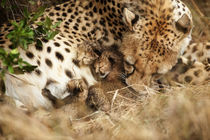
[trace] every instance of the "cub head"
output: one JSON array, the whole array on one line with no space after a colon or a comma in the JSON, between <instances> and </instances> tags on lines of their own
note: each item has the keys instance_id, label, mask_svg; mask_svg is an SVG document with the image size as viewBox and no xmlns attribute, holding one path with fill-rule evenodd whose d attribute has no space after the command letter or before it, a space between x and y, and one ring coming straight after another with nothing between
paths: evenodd
<instances>
[{"instance_id":1,"label":"cub head","mask_svg":"<svg viewBox=\"0 0 210 140\"><path fill-rule=\"evenodd\" d=\"M139 1L135 4L131 5L127 8L124 8L123 15L125 24L129 27L129 32L124 35L120 49L121 52L124 56L124 67L126 76L125 80L126 84L132 86L137 91L142 89L142 86L138 85L150 85L150 82L154 75L159 74L163 74L167 72L176 64L178 56L183 52L184 48L188 45L191 38L191 33L193 25L191 15L189 9L185 6L183 7L185 8L184 12L179 12L178 7L185 5L179 2L171 0L152 0L147 2L143 1Z\"/></svg>"}]
</instances>

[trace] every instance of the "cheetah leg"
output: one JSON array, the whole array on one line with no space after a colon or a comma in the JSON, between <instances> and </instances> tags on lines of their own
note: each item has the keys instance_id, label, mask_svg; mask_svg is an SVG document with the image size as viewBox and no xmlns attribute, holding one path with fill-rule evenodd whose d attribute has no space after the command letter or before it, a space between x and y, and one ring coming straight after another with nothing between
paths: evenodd
<instances>
[{"instance_id":1,"label":"cheetah leg","mask_svg":"<svg viewBox=\"0 0 210 140\"><path fill-rule=\"evenodd\" d=\"M82 102L82 103L86 102L86 104L92 108L99 110L98 109L105 111L108 111L110 108L110 104L104 93L104 92L100 87L96 85L89 88L88 87L87 83L82 79L74 79L76 80L71 80L67 85L68 92L72 93L66 97L62 99L59 99L52 95L50 91L47 89L46 88L42 90L42 95L48 99L49 100L50 100L54 108L59 108L63 106L63 105L70 104L76 102Z\"/></svg>"},{"instance_id":2,"label":"cheetah leg","mask_svg":"<svg viewBox=\"0 0 210 140\"><path fill-rule=\"evenodd\" d=\"M52 94L47 88L44 88L42 91L42 95L49 100L50 100L54 108L59 108L67 104L70 104L74 102L85 102L86 99L88 94L88 87L86 83L85 84L84 80L80 79L76 79L69 81L67 85L68 92L70 93L69 95L62 99L59 99Z\"/></svg>"},{"instance_id":3,"label":"cheetah leg","mask_svg":"<svg viewBox=\"0 0 210 140\"><path fill-rule=\"evenodd\" d=\"M108 99L105 95L103 89L96 85L89 88L89 90L88 97L86 101L86 104L92 108L93 108L97 110L99 109L103 111L106 111L110 110L110 103Z\"/></svg>"}]
</instances>

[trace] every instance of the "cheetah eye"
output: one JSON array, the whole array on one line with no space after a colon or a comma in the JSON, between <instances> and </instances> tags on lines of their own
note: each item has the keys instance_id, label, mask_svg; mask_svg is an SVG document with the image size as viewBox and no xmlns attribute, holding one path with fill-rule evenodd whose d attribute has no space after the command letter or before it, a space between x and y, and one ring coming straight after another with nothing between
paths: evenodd
<instances>
[{"instance_id":1,"label":"cheetah eye","mask_svg":"<svg viewBox=\"0 0 210 140\"><path fill-rule=\"evenodd\" d=\"M135 68L134 64L132 64L127 61L124 62L124 67L125 73L127 77L133 74L135 70Z\"/></svg>"},{"instance_id":2,"label":"cheetah eye","mask_svg":"<svg viewBox=\"0 0 210 140\"><path fill-rule=\"evenodd\" d=\"M96 49L93 49L94 52L99 56L101 56L102 52Z\"/></svg>"},{"instance_id":3,"label":"cheetah eye","mask_svg":"<svg viewBox=\"0 0 210 140\"><path fill-rule=\"evenodd\" d=\"M191 28L191 21L189 17L185 14L175 23L175 25L177 30L184 33L185 34L189 32Z\"/></svg>"},{"instance_id":4,"label":"cheetah eye","mask_svg":"<svg viewBox=\"0 0 210 140\"><path fill-rule=\"evenodd\" d=\"M109 57L108 59L111 64L113 65L115 62L115 60L113 58Z\"/></svg>"}]
</instances>

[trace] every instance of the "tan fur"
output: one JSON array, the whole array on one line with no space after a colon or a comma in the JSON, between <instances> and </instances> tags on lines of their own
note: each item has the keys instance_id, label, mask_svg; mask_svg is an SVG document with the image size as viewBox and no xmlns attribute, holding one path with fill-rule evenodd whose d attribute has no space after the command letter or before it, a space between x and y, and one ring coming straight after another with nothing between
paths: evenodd
<instances>
[{"instance_id":1,"label":"tan fur","mask_svg":"<svg viewBox=\"0 0 210 140\"><path fill-rule=\"evenodd\" d=\"M170 85L185 84L194 84L194 85L198 84L202 84L209 81L210 79L210 64L209 59L210 51L210 47L208 47L210 43L205 41L203 42L196 43L198 42L194 42L186 48L189 48L185 51L183 56L179 59L178 63L174 66L172 70L161 77L160 81L164 84Z\"/></svg>"},{"instance_id":2,"label":"tan fur","mask_svg":"<svg viewBox=\"0 0 210 140\"><path fill-rule=\"evenodd\" d=\"M128 85L132 85L135 90L141 90L141 85L145 85L149 86L151 81L152 76L157 73L162 74L166 73L168 71L176 64L178 56L179 56L182 48L183 39L189 35L192 28L192 21L189 16L185 14L181 17L180 17L176 23L172 14L173 8L172 4L168 1L164 1L160 0L159 2L153 1L147 2L152 6L147 9L145 8L143 13L140 14L140 21L139 19L135 25L134 23L132 30L124 36L120 50L124 56L125 62L135 69L132 72L127 74L126 82ZM139 2L142 4L142 7L149 6L144 3ZM148 16L147 14L151 12L152 9L153 15ZM125 65L125 70L129 68ZM183 26L184 23L188 23L186 24Z\"/></svg>"}]
</instances>

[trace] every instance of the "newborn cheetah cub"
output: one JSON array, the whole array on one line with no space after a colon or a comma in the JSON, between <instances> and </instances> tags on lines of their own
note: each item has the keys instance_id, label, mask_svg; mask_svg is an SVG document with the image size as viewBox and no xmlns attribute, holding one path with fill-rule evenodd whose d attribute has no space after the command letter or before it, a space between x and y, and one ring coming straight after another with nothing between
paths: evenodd
<instances>
[{"instance_id":1,"label":"newborn cheetah cub","mask_svg":"<svg viewBox=\"0 0 210 140\"><path fill-rule=\"evenodd\" d=\"M46 98L50 100L55 108L58 108L66 104L68 104L72 103L76 101L82 102L86 101L86 104L92 108L96 109L100 109L105 111L109 110L110 106L110 104L105 93L125 86L123 82L122 83L121 75L123 72L123 58L121 54L116 50L112 49L104 50L100 50L99 44L95 42L90 42L86 41L86 42L78 45L79 50L78 48L77 56L74 60L74 64L75 63L80 67L89 65L94 76L99 82L95 85L90 87L88 87L88 83L84 79L80 79L70 80L67 85L67 89L71 94L63 99L58 99L51 94L49 90L45 89L43 89L42 93Z\"/></svg>"}]
</instances>

